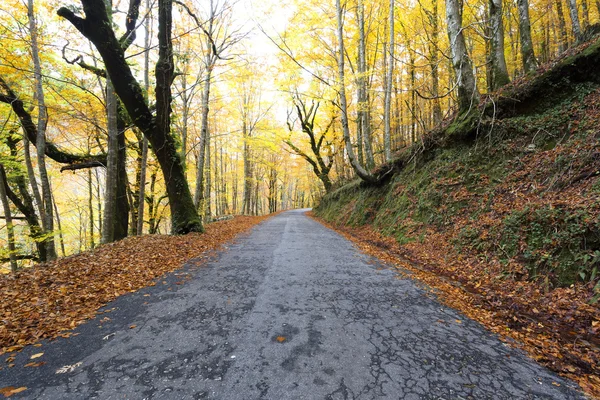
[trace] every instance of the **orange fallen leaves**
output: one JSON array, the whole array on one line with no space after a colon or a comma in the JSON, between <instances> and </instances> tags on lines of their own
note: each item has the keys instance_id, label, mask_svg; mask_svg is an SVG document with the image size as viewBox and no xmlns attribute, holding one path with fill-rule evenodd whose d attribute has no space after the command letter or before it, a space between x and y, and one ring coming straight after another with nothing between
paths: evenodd
<instances>
[{"instance_id":1,"label":"orange fallen leaves","mask_svg":"<svg viewBox=\"0 0 600 400\"><path fill-rule=\"evenodd\" d=\"M409 277L425 282L433 291L439 300L485 326L513 345L517 345L529 353L532 358L549 368L577 382L588 395L594 398L600 398L600 336L589 333L599 324L589 323L589 328L580 328L581 321L598 321L600 317L600 307L587 305L587 291L578 289L577 284L571 288L557 288L546 294L536 282L522 281L508 282L496 279L497 275L482 272L483 267L490 269L494 267L494 262L482 264L467 256L457 257L453 248L441 233L429 232L422 244L414 242L407 245L399 245L393 238L385 237L368 226L359 227L335 226L312 215L315 219L351 240L363 251L399 269L400 274L404 270L410 271Z\"/></svg>"},{"instance_id":2,"label":"orange fallen leaves","mask_svg":"<svg viewBox=\"0 0 600 400\"><path fill-rule=\"evenodd\" d=\"M20 393L28 389L25 387L21 387L17 388L10 386L9 387L1 388L0 390L0 394L4 395L6 399L7 398L15 394L16 394Z\"/></svg>"},{"instance_id":3,"label":"orange fallen leaves","mask_svg":"<svg viewBox=\"0 0 600 400\"><path fill-rule=\"evenodd\" d=\"M207 224L205 234L194 233L183 236L151 235L128 238L93 250L21 271L14 275L0 276L0 328L0 354L19 351L27 345L35 343L42 339L72 336L71 329L95 316L98 309L119 296L155 284L155 280L167 273L175 270L188 261L218 247L267 218L268 217L243 217ZM202 260L194 260L194 265L200 265ZM37 353L35 359L44 353Z\"/></svg>"}]
</instances>

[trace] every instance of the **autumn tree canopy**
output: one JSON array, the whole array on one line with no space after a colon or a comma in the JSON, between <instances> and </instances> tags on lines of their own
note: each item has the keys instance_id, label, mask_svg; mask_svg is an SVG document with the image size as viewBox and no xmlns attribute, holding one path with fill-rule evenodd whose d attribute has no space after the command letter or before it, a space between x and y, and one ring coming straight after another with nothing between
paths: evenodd
<instances>
[{"instance_id":1,"label":"autumn tree canopy","mask_svg":"<svg viewBox=\"0 0 600 400\"><path fill-rule=\"evenodd\" d=\"M0 5L0 176L2 211L0 227L1 259L14 269L32 262L70 254L130 235L199 231L212 219L235 214L263 214L289 208L309 207L325 193L354 178L377 184L381 164L392 161L395 151L419 142L424 134L450 118L470 112L483 99L583 40L600 11L584 0L520 0L515 3L500 0L438 1L361 0L260 2L221 0L200 1L194 0L125 1L79 0L59 3L53 0L33 0Z\"/></svg>"}]
</instances>

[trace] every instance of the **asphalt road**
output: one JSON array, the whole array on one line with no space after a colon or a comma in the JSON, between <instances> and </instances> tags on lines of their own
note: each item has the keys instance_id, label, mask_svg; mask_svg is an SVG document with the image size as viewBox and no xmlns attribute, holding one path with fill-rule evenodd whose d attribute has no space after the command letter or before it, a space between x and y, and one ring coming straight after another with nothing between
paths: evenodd
<instances>
[{"instance_id":1,"label":"asphalt road","mask_svg":"<svg viewBox=\"0 0 600 400\"><path fill-rule=\"evenodd\" d=\"M16 359L16 367L0 369L0 386L28 387L25 391L11 398L56 399L376 399L583 399L572 384L531 361L522 352L509 348L481 326L437 302L410 279L403 278L357 250L349 241L304 215L301 210L283 213L261 224L212 257L206 266L199 267L193 259L184 269L158 281L157 285L119 298L104 309L110 310L76 329L78 335L23 350ZM45 353L35 360L47 363L38 367L23 367L38 352Z\"/></svg>"}]
</instances>

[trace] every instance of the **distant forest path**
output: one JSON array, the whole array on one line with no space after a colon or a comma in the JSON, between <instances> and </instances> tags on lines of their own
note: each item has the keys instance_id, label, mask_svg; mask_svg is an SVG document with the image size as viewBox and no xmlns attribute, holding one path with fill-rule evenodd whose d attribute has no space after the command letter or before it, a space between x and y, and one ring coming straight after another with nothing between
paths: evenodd
<instances>
[{"instance_id":1,"label":"distant forest path","mask_svg":"<svg viewBox=\"0 0 600 400\"><path fill-rule=\"evenodd\" d=\"M0 387L28 388L11 398L66 399L286 399L584 399L574 384L548 371L456 311L440 304L429 292L356 249L349 241L305 215L305 209L281 213L250 230L218 253L200 269L193 259L182 269L158 281L157 285L118 298L94 319L78 327L72 337L44 344L41 348L29 346L16 356L15 367L0 369ZM36 362L44 362L36 366L24 366Z\"/></svg>"}]
</instances>

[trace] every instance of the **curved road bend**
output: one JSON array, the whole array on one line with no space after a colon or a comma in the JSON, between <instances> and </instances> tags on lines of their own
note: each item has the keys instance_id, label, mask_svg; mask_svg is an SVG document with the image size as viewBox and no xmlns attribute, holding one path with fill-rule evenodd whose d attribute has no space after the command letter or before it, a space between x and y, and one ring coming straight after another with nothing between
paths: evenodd
<instances>
[{"instance_id":1,"label":"curved road bend","mask_svg":"<svg viewBox=\"0 0 600 400\"><path fill-rule=\"evenodd\" d=\"M518 351L507 347L478 324L435 301L411 280L402 278L359 251L344 238L304 215L303 209L281 214L264 222L214 256L205 267L196 268L193 260L181 271L171 274L155 286L122 297L105 307L113 310L75 329L79 335L23 350L17 357L15 367L0 369L0 388L9 386L29 388L12 398L51 399L311 399L583 399L571 383L543 368ZM44 351L44 355L35 360L47 363L38 367L24 367L32 355Z\"/></svg>"}]
</instances>

